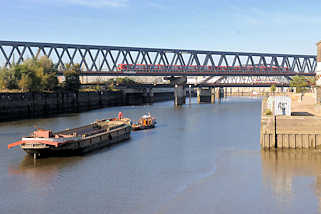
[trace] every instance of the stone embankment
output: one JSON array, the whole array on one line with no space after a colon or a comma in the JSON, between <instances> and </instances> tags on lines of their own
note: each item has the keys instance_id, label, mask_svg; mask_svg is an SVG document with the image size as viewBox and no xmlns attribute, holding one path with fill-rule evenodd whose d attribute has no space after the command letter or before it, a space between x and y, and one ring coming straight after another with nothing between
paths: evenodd
<instances>
[{"instance_id":1,"label":"stone embankment","mask_svg":"<svg viewBox=\"0 0 321 214\"><path fill-rule=\"evenodd\" d=\"M269 148L267 149L275 148L282 149L280 148L301 149L316 149L321 148L321 121L320 106L315 103L315 95L311 93L312 94L305 94L303 97L299 94L292 94L291 97L292 102L291 109L291 116L286 116L280 115L276 116L272 115L267 108L267 98L262 101L261 131L260 142L262 148Z\"/></svg>"},{"instance_id":2,"label":"stone embankment","mask_svg":"<svg viewBox=\"0 0 321 214\"><path fill-rule=\"evenodd\" d=\"M127 94L121 91L99 91L95 92L85 92L73 93L69 92L51 93L0 93L0 122L27 118L44 117L57 114L78 112L112 106L133 105L138 105L142 104L169 100L173 99L174 94L169 92L165 93L154 93L152 98L141 93L131 94Z\"/></svg>"}]
</instances>

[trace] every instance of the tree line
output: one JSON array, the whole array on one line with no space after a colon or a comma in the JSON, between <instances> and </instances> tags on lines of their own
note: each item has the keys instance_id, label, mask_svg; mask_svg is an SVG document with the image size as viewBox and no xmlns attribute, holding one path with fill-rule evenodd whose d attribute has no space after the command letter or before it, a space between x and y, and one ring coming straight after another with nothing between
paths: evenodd
<instances>
[{"instance_id":1,"label":"tree line","mask_svg":"<svg viewBox=\"0 0 321 214\"><path fill-rule=\"evenodd\" d=\"M296 89L296 93L302 93L306 92L309 88L317 86L316 85L316 81L315 77L311 77L299 76L297 75L291 78L293 79L290 80L290 84L289 86ZM273 94L276 90L276 85L274 84L272 84L270 88L271 92L273 92Z\"/></svg>"},{"instance_id":2,"label":"tree line","mask_svg":"<svg viewBox=\"0 0 321 214\"><path fill-rule=\"evenodd\" d=\"M57 77L58 69L58 65L53 63L46 55L39 58L28 59L19 64L13 63L9 68L5 67L0 69L0 89L5 90L17 90L33 92L53 91L64 90L78 92L81 86L79 77L81 72L80 64L71 65L67 64L63 71L64 81L60 84ZM299 93L305 92L308 88L315 85L315 77L294 76L290 82L290 87L296 88L296 92ZM108 89L112 90L115 83L129 85L138 84L134 81L127 78L119 78L115 79L112 79L106 82ZM271 91L274 92L277 86L273 85L271 87Z\"/></svg>"},{"instance_id":3,"label":"tree line","mask_svg":"<svg viewBox=\"0 0 321 214\"><path fill-rule=\"evenodd\" d=\"M302 93L306 92L309 88L316 85L316 81L315 77L296 76L295 76L294 76L290 82L290 87L291 87L295 88L297 93Z\"/></svg>"},{"instance_id":4,"label":"tree line","mask_svg":"<svg viewBox=\"0 0 321 214\"><path fill-rule=\"evenodd\" d=\"M3 67L0 71L0 89L13 90L18 90L32 92L55 91L59 90L78 91L81 85L79 77L81 70L79 64L72 65L68 64L66 65L63 73L64 77L64 81L61 83L58 82L57 74L58 72L58 65L53 63L47 56L43 56L39 58L28 59L24 61L20 64L13 63L9 68Z\"/></svg>"}]
</instances>

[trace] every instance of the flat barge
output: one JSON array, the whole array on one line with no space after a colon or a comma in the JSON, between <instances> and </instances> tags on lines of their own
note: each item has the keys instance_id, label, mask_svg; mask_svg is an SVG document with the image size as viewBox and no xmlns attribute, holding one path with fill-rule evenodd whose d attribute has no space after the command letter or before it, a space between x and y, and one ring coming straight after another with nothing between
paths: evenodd
<instances>
[{"instance_id":1,"label":"flat barge","mask_svg":"<svg viewBox=\"0 0 321 214\"><path fill-rule=\"evenodd\" d=\"M129 139L131 131L131 121L127 118L119 119L113 118L111 119L106 119L97 121L88 125L62 131L56 132L55 133L50 130L39 129L35 131L28 137L24 137L19 141L8 145L8 149L19 145L26 153L33 155L34 158L52 156L64 156L87 153L104 147L110 145Z\"/></svg>"}]
</instances>

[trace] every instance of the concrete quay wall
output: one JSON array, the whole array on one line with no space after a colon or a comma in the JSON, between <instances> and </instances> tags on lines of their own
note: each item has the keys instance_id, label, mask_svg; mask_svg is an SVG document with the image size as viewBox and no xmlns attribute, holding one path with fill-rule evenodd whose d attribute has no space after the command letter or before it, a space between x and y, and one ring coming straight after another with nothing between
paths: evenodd
<instances>
[{"instance_id":1,"label":"concrete quay wall","mask_svg":"<svg viewBox=\"0 0 321 214\"><path fill-rule=\"evenodd\" d=\"M73 93L69 92L49 93L0 93L0 122L20 119L42 117L63 113L69 113L78 112L112 106L133 105L138 105L142 104L170 100L172 100L174 96L173 92L154 93L152 97L141 93L127 94L121 91L98 91L96 92L85 92Z\"/></svg>"},{"instance_id":2,"label":"concrete quay wall","mask_svg":"<svg viewBox=\"0 0 321 214\"><path fill-rule=\"evenodd\" d=\"M266 115L266 98L262 103L261 129L260 138L260 143L262 148L266 149L270 149L274 148L279 149L283 148L290 149L317 149L321 148L321 117L317 116L280 116Z\"/></svg>"}]
</instances>

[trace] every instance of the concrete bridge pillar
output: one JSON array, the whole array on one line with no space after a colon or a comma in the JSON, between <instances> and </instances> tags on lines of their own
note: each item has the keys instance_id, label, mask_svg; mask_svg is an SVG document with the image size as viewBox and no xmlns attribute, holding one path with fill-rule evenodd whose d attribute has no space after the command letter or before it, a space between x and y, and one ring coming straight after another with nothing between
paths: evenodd
<instances>
[{"instance_id":1,"label":"concrete bridge pillar","mask_svg":"<svg viewBox=\"0 0 321 214\"><path fill-rule=\"evenodd\" d=\"M175 106L177 106L182 105L186 103L186 92L185 87L186 86L182 85L175 84L174 92L175 98L174 102Z\"/></svg>"},{"instance_id":2,"label":"concrete bridge pillar","mask_svg":"<svg viewBox=\"0 0 321 214\"><path fill-rule=\"evenodd\" d=\"M192 101L191 100L192 93L191 89L191 85L189 85L189 103L190 105Z\"/></svg>"},{"instance_id":3,"label":"concrete bridge pillar","mask_svg":"<svg viewBox=\"0 0 321 214\"><path fill-rule=\"evenodd\" d=\"M202 89L201 88L197 88L197 103L200 104L201 102L201 91Z\"/></svg>"},{"instance_id":4,"label":"concrete bridge pillar","mask_svg":"<svg viewBox=\"0 0 321 214\"><path fill-rule=\"evenodd\" d=\"M211 103L214 104L215 104L215 87L214 87L210 89L211 91Z\"/></svg>"},{"instance_id":5,"label":"concrete bridge pillar","mask_svg":"<svg viewBox=\"0 0 321 214\"><path fill-rule=\"evenodd\" d=\"M187 82L187 77L166 77L163 79L168 80L170 80L171 85L175 86L174 87L174 97L175 95L174 102L175 106L177 106L182 105L186 103L186 91L185 86Z\"/></svg>"},{"instance_id":6,"label":"concrete bridge pillar","mask_svg":"<svg viewBox=\"0 0 321 214\"><path fill-rule=\"evenodd\" d=\"M215 90L216 92L215 87L212 87L208 88L198 88L197 91L197 99L198 103L210 103L214 104L215 102L215 96L216 98Z\"/></svg>"},{"instance_id":7,"label":"concrete bridge pillar","mask_svg":"<svg viewBox=\"0 0 321 214\"><path fill-rule=\"evenodd\" d=\"M173 77L164 77L164 80L170 80L170 83L173 87L174 85L174 97L175 95L174 101L174 105L177 106L182 105L186 103L186 91L185 86L187 82L187 77L175 77L171 76Z\"/></svg>"},{"instance_id":8,"label":"concrete bridge pillar","mask_svg":"<svg viewBox=\"0 0 321 214\"><path fill-rule=\"evenodd\" d=\"M197 88L197 99L198 103L210 103L211 101L211 96L212 98L211 92L211 88Z\"/></svg>"},{"instance_id":9,"label":"concrete bridge pillar","mask_svg":"<svg viewBox=\"0 0 321 214\"><path fill-rule=\"evenodd\" d=\"M224 98L224 89L225 88L221 87L217 90L216 91L216 97L219 99Z\"/></svg>"},{"instance_id":10,"label":"concrete bridge pillar","mask_svg":"<svg viewBox=\"0 0 321 214\"><path fill-rule=\"evenodd\" d=\"M144 93L143 98L144 96L144 102L147 103L153 103L154 101L154 96L153 89L151 88L147 88L145 92Z\"/></svg>"}]
</instances>

